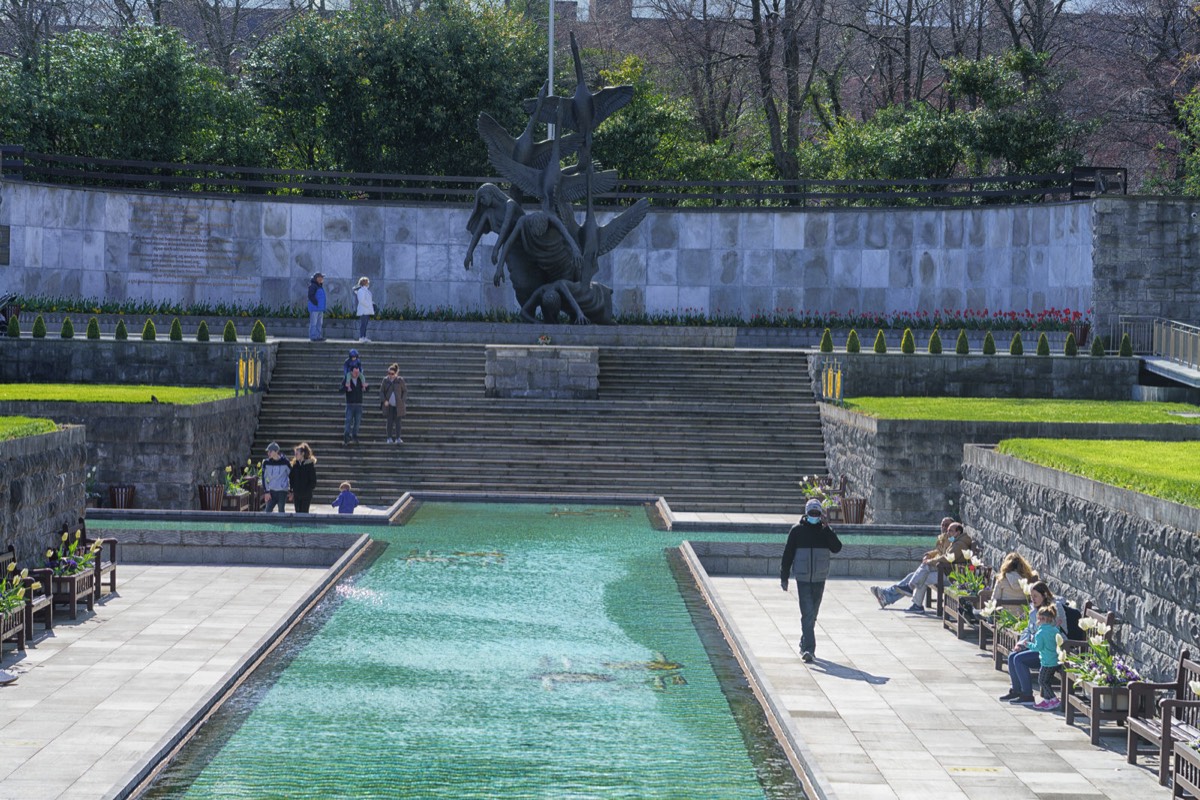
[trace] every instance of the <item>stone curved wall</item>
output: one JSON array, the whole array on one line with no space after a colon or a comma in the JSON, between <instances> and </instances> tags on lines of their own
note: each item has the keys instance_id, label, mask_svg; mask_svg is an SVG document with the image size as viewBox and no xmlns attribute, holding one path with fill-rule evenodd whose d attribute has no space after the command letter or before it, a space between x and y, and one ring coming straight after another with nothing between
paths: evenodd
<instances>
[{"instance_id":1,"label":"stone curved wall","mask_svg":"<svg viewBox=\"0 0 1200 800\"><path fill-rule=\"evenodd\" d=\"M53 186L4 180L0 224L11 226L5 289L22 294L128 300L286 305L303 302L310 274L324 271L332 302L350 306L353 277L369 276L376 301L390 306L449 307L459 310L516 309L511 287L491 285L490 237L475 255L475 269L464 270L469 207L405 207L361 201L334 202L249 198L213 198ZM879 312L913 309L1087 309L1091 304L1092 211L1088 202L977 208L899 209L655 210L621 245L601 260L600 281L612 286L618 313L690 311L750 316L768 311Z\"/></svg>"},{"instance_id":2,"label":"stone curved wall","mask_svg":"<svg viewBox=\"0 0 1200 800\"><path fill-rule=\"evenodd\" d=\"M1184 506L1035 465L979 447L967 447L962 468L962 518L989 563L998 563L1005 553L1015 550L1026 556L1057 593L1081 603L1089 598L1102 609L1115 611L1122 624L1117 639L1137 663L1160 677L1172 672L1181 646L1200 650L1200 509Z\"/></svg>"},{"instance_id":3,"label":"stone curved wall","mask_svg":"<svg viewBox=\"0 0 1200 800\"><path fill-rule=\"evenodd\" d=\"M6 549L11 544L15 546L19 564L24 567L41 566L45 549L53 544L58 530L66 523L73 530L78 519L83 516L85 503L84 480L86 465L85 431L81 426L66 426L55 432L0 442L0 549Z\"/></svg>"}]
</instances>

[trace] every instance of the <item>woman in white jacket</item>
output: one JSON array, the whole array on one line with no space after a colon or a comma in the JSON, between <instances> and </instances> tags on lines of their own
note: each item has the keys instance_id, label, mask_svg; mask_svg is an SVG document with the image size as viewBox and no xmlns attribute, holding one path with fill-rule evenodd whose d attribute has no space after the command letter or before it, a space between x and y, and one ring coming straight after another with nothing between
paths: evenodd
<instances>
[{"instance_id":1,"label":"woman in white jacket","mask_svg":"<svg viewBox=\"0 0 1200 800\"><path fill-rule=\"evenodd\" d=\"M356 313L359 320L359 342L370 342L366 335L369 318L375 313L371 291L369 278L364 276L359 279L358 284L353 291L355 295L357 303Z\"/></svg>"}]
</instances>

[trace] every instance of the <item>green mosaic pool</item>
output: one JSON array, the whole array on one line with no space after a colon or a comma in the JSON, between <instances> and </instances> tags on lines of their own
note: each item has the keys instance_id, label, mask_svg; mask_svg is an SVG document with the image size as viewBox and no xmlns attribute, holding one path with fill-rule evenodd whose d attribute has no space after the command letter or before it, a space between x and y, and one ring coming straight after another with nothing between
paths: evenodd
<instances>
[{"instance_id":1,"label":"green mosaic pool","mask_svg":"<svg viewBox=\"0 0 1200 800\"><path fill-rule=\"evenodd\" d=\"M145 796L157 798L802 798L802 792L693 591L675 580L668 551L684 537L652 529L642 509L426 503L406 526L371 530L386 546L367 567L345 580L196 737ZM745 538L704 534L705 539Z\"/></svg>"}]
</instances>

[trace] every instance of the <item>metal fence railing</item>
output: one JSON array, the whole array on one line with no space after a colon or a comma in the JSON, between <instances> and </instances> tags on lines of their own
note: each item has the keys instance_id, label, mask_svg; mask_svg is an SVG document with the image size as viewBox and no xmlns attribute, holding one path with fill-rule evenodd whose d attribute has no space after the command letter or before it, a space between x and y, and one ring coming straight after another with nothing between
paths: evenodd
<instances>
[{"instance_id":1,"label":"metal fence railing","mask_svg":"<svg viewBox=\"0 0 1200 800\"><path fill-rule=\"evenodd\" d=\"M1116 335L1112 342L1112 347L1115 351L1123 334L1129 334L1134 355L1149 355L1154 353L1154 330L1156 318L1148 316L1120 315L1118 319Z\"/></svg>"},{"instance_id":2,"label":"metal fence railing","mask_svg":"<svg viewBox=\"0 0 1200 800\"><path fill-rule=\"evenodd\" d=\"M1200 327L1165 319L1155 319L1153 323L1152 344L1152 354L1183 365L1193 369L1200 369Z\"/></svg>"}]
</instances>

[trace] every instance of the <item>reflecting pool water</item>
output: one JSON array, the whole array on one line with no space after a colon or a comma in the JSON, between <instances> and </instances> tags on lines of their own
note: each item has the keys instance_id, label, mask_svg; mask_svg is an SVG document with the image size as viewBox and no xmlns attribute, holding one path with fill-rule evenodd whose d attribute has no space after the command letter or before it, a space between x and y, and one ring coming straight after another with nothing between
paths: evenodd
<instances>
[{"instance_id":1,"label":"reflecting pool water","mask_svg":"<svg viewBox=\"0 0 1200 800\"><path fill-rule=\"evenodd\" d=\"M194 739L146 796L202 798L798 798L803 796L742 683L728 679L734 671L698 612L698 600L676 582L667 551L683 537L651 529L643 509L426 503L406 526L371 533L387 544L369 566L343 581L264 667Z\"/></svg>"}]
</instances>

